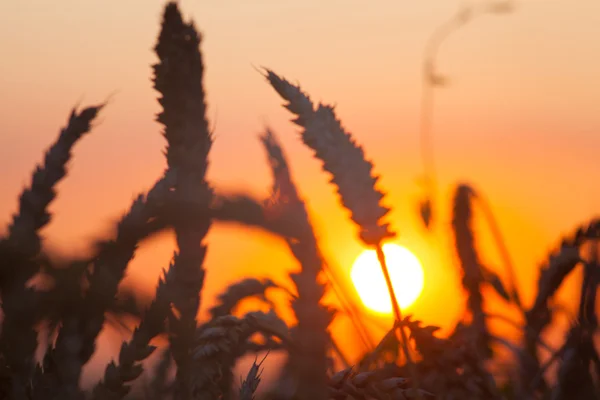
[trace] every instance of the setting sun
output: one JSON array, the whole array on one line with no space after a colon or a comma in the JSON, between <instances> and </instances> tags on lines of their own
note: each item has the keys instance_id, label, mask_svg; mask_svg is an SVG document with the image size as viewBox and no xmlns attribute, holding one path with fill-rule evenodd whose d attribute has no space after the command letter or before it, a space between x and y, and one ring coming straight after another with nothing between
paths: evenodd
<instances>
[{"instance_id":1,"label":"setting sun","mask_svg":"<svg viewBox=\"0 0 600 400\"><path fill-rule=\"evenodd\" d=\"M393 286L401 308L404 309L412 305L421 293L424 285L424 274L420 261L411 251L404 247L394 244L384 244L383 249ZM366 250L355 260L350 274L354 285L362 301L368 309L381 313L392 313L392 307L384 276L380 267L375 250Z\"/></svg>"}]
</instances>

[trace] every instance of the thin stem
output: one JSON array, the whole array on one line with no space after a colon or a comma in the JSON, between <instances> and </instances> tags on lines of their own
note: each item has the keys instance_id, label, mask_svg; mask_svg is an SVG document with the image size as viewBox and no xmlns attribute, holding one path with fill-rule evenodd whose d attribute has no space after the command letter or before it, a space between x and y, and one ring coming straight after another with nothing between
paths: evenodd
<instances>
[{"instance_id":1,"label":"thin stem","mask_svg":"<svg viewBox=\"0 0 600 400\"><path fill-rule=\"evenodd\" d=\"M522 325L506 316L498 314L487 313L484 314L485 318L501 320L509 324L520 331L524 330L528 332L535 333L535 332L530 326ZM539 337L537 336L536 341L539 345L550 353L554 353L556 350L551 347Z\"/></svg>"},{"instance_id":2,"label":"thin stem","mask_svg":"<svg viewBox=\"0 0 600 400\"><path fill-rule=\"evenodd\" d=\"M436 67L436 59L438 51L442 44L452 33L460 28L466 22L462 13L457 14L437 28L426 43L423 61L421 71L421 98L419 127L420 149L424 175L426 192L429 197L433 214L435 215L433 210L436 206L437 190L437 179L435 165L435 155L432 130L436 83L434 80L439 75ZM434 220L431 221L433 226Z\"/></svg>"},{"instance_id":3,"label":"thin stem","mask_svg":"<svg viewBox=\"0 0 600 400\"><path fill-rule=\"evenodd\" d=\"M402 315L400 307L391 280L384 253L381 245L377 245L376 250L378 259L384 275L389 293L391 298L391 301L396 321L399 323L402 321Z\"/></svg>"},{"instance_id":4,"label":"thin stem","mask_svg":"<svg viewBox=\"0 0 600 400\"><path fill-rule=\"evenodd\" d=\"M516 276L515 269L505 242L498 224L492 212L488 202L478 193L476 193L475 198L484 214L499 250L501 256L503 260L511 287L510 291L514 302L522 313L525 313L520 296Z\"/></svg>"},{"instance_id":5,"label":"thin stem","mask_svg":"<svg viewBox=\"0 0 600 400\"><path fill-rule=\"evenodd\" d=\"M420 122L419 127L420 149L423 166L426 190L429 194L432 205L432 208L435 203L435 198L437 194L436 186L437 178L435 172L435 160L433 143L431 129L434 104L434 97L433 88L429 82L427 77L424 76L422 80L421 103Z\"/></svg>"},{"instance_id":6,"label":"thin stem","mask_svg":"<svg viewBox=\"0 0 600 400\"><path fill-rule=\"evenodd\" d=\"M557 359L563 355L567 348L566 344L561 347L561 348L554 352L544 365L541 366L535 376L532 380L529 385L529 390L534 390L538 386L544 375L548 369Z\"/></svg>"},{"instance_id":7,"label":"thin stem","mask_svg":"<svg viewBox=\"0 0 600 400\"><path fill-rule=\"evenodd\" d=\"M360 312L354 301L346 296L346 292L343 287L342 281L333 266L326 262L323 263L325 273L337 298L340 302L342 307L349 317L367 350L368 353L375 348L375 344L366 326L362 322Z\"/></svg>"},{"instance_id":8,"label":"thin stem","mask_svg":"<svg viewBox=\"0 0 600 400\"><path fill-rule=\"evenodd\" d=\"M494 11L489 8L490 4L482 4L478 5L464 5L451 17L435 29L425 44L424 54L421 69L421 102L419 126L420 146L420 151L423 164L423 169L427 194L431 204L432 212L434 216L435 199L437 195L437 180L435 166L435 159L432 130L435 95L436 87L444 85L444 78L439 72L437 66L437 55L444 42L449 39L452 34L459 30L475 18L486 13L497 13L509 11Z\"/></svg>"},{"instance_id":9,"label":"thin stem","mask_svg":"<svg viewBox=\"0 0 600 400\"><path fill-rule=\"evenodd\" d=\"M376 247L377 256L385 278L396 320L400 332L401 340L401 344L406 357L408 367L411 379L413 389L416 394L418 399L422 399L419 389L418 377L415 365L412 359L408 345L408 340L402 324L402 314L391 280L384 253L380 243Z\"/></svg>"}]
</instances>

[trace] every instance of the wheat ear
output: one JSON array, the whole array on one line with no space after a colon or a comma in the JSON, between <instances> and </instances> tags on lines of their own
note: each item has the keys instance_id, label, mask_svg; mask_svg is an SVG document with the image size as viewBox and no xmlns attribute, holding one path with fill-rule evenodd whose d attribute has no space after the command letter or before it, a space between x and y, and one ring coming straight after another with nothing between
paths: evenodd
<instances>
[{"instance_id":1,"label":"wheat ear","mask_svg":"<svg viewBox=\"0 0 600 400\"><path fill-rule=\"evenodd\" d=\"M298 191L291 179L291 174L289 169L289 165L282 148L274 133L271 129L266 128L265 132L260 138L267 154L273 177L274 184L273 191L278 197L286 202L290 202L294 203L299 201ZM372 346L369 335L361 320L355 305L353 301L347 298L340 283L340 280L336 274L336 270L323 259L323 263L322 267L336 295L345 311L348 315L355 326L358 333L368 349ZM304 230L312 229L306 210L301 210L294 213L289 212L284 214L296 219L298 224L304 225Z\"/></svg>"},{"instance_id":2,"label":"wheat ear","mask_svg":"<svg viewBox=\"0 0 600 400\"><path fill-rule=\"evenodd\" d=\"M525 314L526 320L524 339L524 350L536 361L532 368L521 367L525 375L522 380L525 384L522 390L527 393L531 389L543 391L548 388L541 372L546 368L540 366L537 345L540 340L540 336L544 328L551 322L552 312L549 302L564 280L582 261L580 254L580 248L586 241L600 239L600 219L594 219L588 223L577 228L575 233L562 239L559 249L550 254L547 261L540 271L536 297L532 306ZM522 366L526 365L525 361L521 360Z\"/></svg>"},{"instance_id":3,"label":"wheat ear","mask_svg":"<svg viewBox=\"0 0 600 400\"><path fill-rule=\"evenodd\" d=\"M344 130L336 116L333 107L327 105L319 104L316 109L310 99L301 89L267 69L266 78L281 97L289 103L284 106L298 117L292 121L305 129L301 134L303 142L315 152L315 157L322 161L324 170L332 175L331 181L336 187L343 206L351 212L351 217L360 229L359 235L366 244L374 246L395 235L390 229L389 224L380 222L390 210L380 204L385 194L375 188L379 178L372 174L373 164L365 159L363 149L357 144L350 134Z\"/></svg>"},{"instance_id":4,"label":"wheat ear","mask_svg":"<svg viewBox=\"0 0 600 400\"><path fill-rule=\"evenodd\" d=\"M331 181L336 187L342 204L351 214L351 218L359 228L359 236L364 243L376 248L379 260L387 285L396 319L400 321L402 317L400 308L389 275L382 248L383 241L395 236L388 223L381 222L391 209L381 205L384 193L375 188L379 178L372 173L373 164L365 158L364 151L345 130L336 116L333 107L320 104L315 109L311 100L299 87L280 77L270 70L266 69L266 78L279 95L289 103L284 106L298 117L293 122L304 128L301 134L303 142L314 151L315 157L322 161L324 170L332 175ZM412 373L414 388L417 389L418 381L403 327L399 327L402 338L402 344Z\"/></svg>"},{"instance_id":5,"label":"wheat ear","mask_svg":"<svg viewBox=\"0 0 600 400\"><path fill-rule=\"evenodd\" d=\"M159 62L154 65L154 87L161 95L158 101L163 108L156 119L164 126L163 134L167 141L166 159L169 168L178 168L178 177L175 187L176 201L206 196L210 199L211 191L206 181L207 157L212 144L212 136L208 128L203 80L204 68L202 55L199 47L201 39L193 24L184 22L176 2L168 2L164 11L161 30L155 49ZM202 243L210 227L210 219L205 217L193 218L182 218L174 224L178 251L174 256L172 265L173 279L177 294L172 300L177 312L171 314L170 322L172 354L177 365L176 397L190 398L191 348L194 334L197 324L196 318L200 303L200 295L205 275L203 264L207 248Z\"/></svg>"},{"instance_id":6,"label":"wheat ear","mask_svg":"<svg viewBox=\"0 0 600 400\"><path fill-rule=\"evenodd\" d=\"M66 399L78 397L81 369L89 360L95 351L95 343L104 323L104 313L113 304L119 284L124 276L126 268L133 257L139 241L148 235L145 229L147 221L156 217L169 194L173 176L172 172L167 172L146 195L138 196L127 213L123 216L117 225L117 234L115 239L103 243L101 250L91 263L92 271L89 277L89 287L81 299L73 299L63 318L61 329L58 334L55 347L47 356L53 359L57 369L54 378L60 387L61 396Z\"/></svg>"},{"instance_id":7,"label":"wheat ear","mask_svg":"<svg viewBox=\"0 0 600 400\"><path fill-rule=\"evenodd\" d=\"M298 379L298 391L297 395L299 399L325 399L327 392L326 381L328 344L332 341L327 330L332 318L331 313L320 304L325 291L324 285L319 282L319 276L324 267L323 257L318 247L316 238L304 203L300 198L292 179L286 158L274 134L268 128L261 139L266 151L273 178L272 194L268 202L268 208L279 218L293 221L298 229L296 241L289 237L285 240L292 253L299 262L301 267L300 271L290 275L299 295L292 300L291 305L299 323L292 334L298 350L291 353L288 362L288 366Z\"/></svg>"},{"instance_id":8,"label":"wheat ear","mask_svg":"<svg viewBox=\"0 0 600 400\"><path fill-rule=\"evenodd\" d=\"M419 370L423 383L423 389L433 392L438 399L489 399L499 400L503 398L498 391L492 375L487 371L476 342L471 339L470 329L459 324L455 330L449 338L439 338L433 334L440 329L435 326L423 326L419 320L411 320L410 315L401 322L408 327L416 348L423 358L419 363Z\"/></svg>"},{"instance_id":9,"label":"wheat ear","mask_svg":"<svg viewBox=\"0 0 600 400\"><path fill-rule=\"evenodd\" d=\"M255 393L260 383L263 370L260 369L263 363L267 356L266 355L264 359L259 362L255 359L253 362L253 364L248 372L246 379L241 384L239 392L239 400L255 400Z\"/></svg>"},{"instance_id":10,"label":"wheat ear","mask_svg":"<svg viewBox=\"0 0 600 400\"><path fill-rule=\"evenodd\" d=\"M140 363L152 354L156 348L148 343L165 330L164 322L167 317L170 305L169 300L173 295L168 291L173 290L168 272L163 271L164 276L159 280L155 298L145 312L139 325L134 331L131 340L122 344L118 359L118 365L113 361L106 367L103 380L93 390L93 400L114 399L121 399L127 395L130 389L127 383L136 379L143 373L143 368Z\"/></svg>"},{"instance_id":11,"label":"wheat ear","mask_svg":"<svg viewBox=\"0 0 600 400\"><path fill-rule=\"evenodd\" d=\"M476 248L472 224L472 199L475 192L467 185L459 185L456 189L453 204L452 226L455 242L455 248L463 273L462 284L468 295L468 308L472 317L471 326L477 342L477 347L483 357L491 357L490 339L483 307L483 297L480 289L484 283L484 278L481 267L481 263Z\"/></svg>"},{"instance_id":12,"label":"wheat ear","mask_svg":"<svg viewBox=\"0 0 600 400\"><path fill-rule=\"evenodd\" d=\"M247 298L257 297L266 302L266 290L279 287L272 280L268 279L261 280L254 278L246 278L228 286L222 293L217 296L218 303L209 310L212 319L231 314L239 302Z\"/></svg>"},{"instance_id":13,"label":"wheat ear","mask_svg":"<svg viewBox=\"0 0 600 400\"><path fill-rule=\"evenodd\" d=\"M329 389L330 398L335 399L409 399L429 397L435 397L432 393L419 389L416 391L409 387L410 385L407 378L395 376L381 371L355 372L350 368L335 374L330 380Z\"/></svg>"},{"instance_id":14,"label":"wheat ear","mask_svg":"<svg viewBox=\"0 0 600 400\"><path fill-rule=\"evenodd\" d=\"M274 336L290 344L288 329L284 322L273 313L252 312L241 318L229 315L216 318L198 329L194 354L193 384L194 388L192 399L216 399L229 396L233 376L231 372L235 362L242 354L246 344L253 334L258 333L268 336Z\"/></svg>"},{"instance_id":15,"label":"wheat ear","mask_svg":"<svg viewBox=\"0 0 600 400\"><path fill-rule=\"evenodd\" d=\"M19 398L24 395L25 386L33 371L33 359L37 343L37 334L32 326L39 317L34 307L38 300L32 288L26 287L26 283L37 273L39 267L35 259L39 254L41 247L40 229L49 223L51 217L48 211L48 206L56 196L55 185L66 176L66 164L70 160L72 148L79 139L90 131L92 123L103 105L87 107L80 112L72 110L66 127L62 129L56 141L45 154L43 165L37 167L32 177L30 186L23 191L19 200L19 209L8 229L8 237L1 241L0 248L2 259L0 266L0 291L4 316L2 333L0 337L0 346L8 364L13 372L13 395Z\"/></svg>"}]
</instances>

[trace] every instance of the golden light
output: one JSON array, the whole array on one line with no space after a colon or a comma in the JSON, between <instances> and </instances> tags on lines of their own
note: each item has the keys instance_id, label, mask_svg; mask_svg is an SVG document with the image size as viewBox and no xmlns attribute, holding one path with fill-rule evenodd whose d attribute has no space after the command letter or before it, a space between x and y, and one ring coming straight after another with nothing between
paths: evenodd
<instances>
[{"instance_id":1,"label":"golden light","mask_svg":"<svg viewBox=\"0 0 600 400\"><path fill-rule=\"evenodd\" d=\"M424 274L422 266L417 257L408 249L399 245L389 243L382 246L394 290L401 308L405 309L411 306L421 293L424 285ZM384 276L375 250L367 250L358 256L352 267L350 274L353 283L362 301L367 308L380 313L392 313L392 307Z\"/></svg>"}]
</instances>

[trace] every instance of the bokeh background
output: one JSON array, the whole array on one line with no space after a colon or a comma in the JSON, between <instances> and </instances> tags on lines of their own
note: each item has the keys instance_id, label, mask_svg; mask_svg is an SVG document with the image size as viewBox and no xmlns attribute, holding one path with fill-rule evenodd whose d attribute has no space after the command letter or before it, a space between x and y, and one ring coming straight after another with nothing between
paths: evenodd
<instances>
[{"instance_id":1,"label":"bokeh background","mask_svg":"<svg viewBox=\"0 0 600 400\"><path fill-rule=\"evenodd\" d=\"M515 2L516 10L508 16L483 15L450 37L438 55L439 69L449 77L449 85L436 91L434 122L435 151L441 195L438 220L443 239L429 237L418 220L417 203L422 194L418 134L422 60L425 43L436 27L455 14L460 3L455 1L259 0L181 0L181 7L204 34L205 79L209 116L216 138L210 158L209 178L218 190L243 190L258 196L267 196L271 178L258 137L266 123L277 132L287 152L295 180L308 203L324 252L343 277L363 249L356 238L356 231L309 150L304 147L281 101L253 67L266 66L300 84L314 99L337 104L337 113L374 162L382 189L388 192L385 204L394 207L389 219L400 234L398 242L410 248L423 262L426 280L424 293L408 312L427 322L449 330L462 314L463 298L452 254L449 220L451 190L458 181L468 181L489 199L516 265L520 286L527 302L531 300L540 262L563 234L595 214L600 203L600 189L594 179L600 172L597 151L600 145L600 56L600 4L595 0L527 0ZM164 141L154 117L159 109L151 83L151 64L156 61L153 49L164 1L27 0L0 2L0 157L1 167L0 220L5 227L16 208L18 194L74 106L110 100L92 134L77 145L68 178L59 186L59 196L52 206L55 217L45 233L47 247L65 255L86 251L91 238L110 233L110 226L137 193L149 187L164 168ZM203 311L226 284L250 274L283 280L296 265L283 244L264 234L236 226L215 225L210 232ZM173 239L167 235L143 245L124 283L151 295L161 268L167 266L173 250ZM331 329L351 358L358 355L347 319L340 315ZM500 265L496 250L483 224L477 238L487 264ZM374 338L381 336L388 318L363 312ZM563 302L574 305L576 275L562 289ZM105 341L100 359L105 360L117 351L120 342Z\"/></svg>"}]
</instances>

